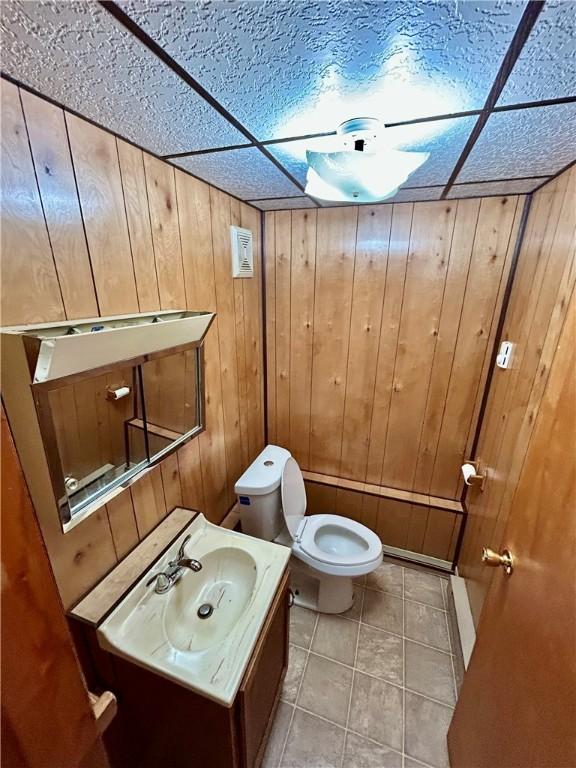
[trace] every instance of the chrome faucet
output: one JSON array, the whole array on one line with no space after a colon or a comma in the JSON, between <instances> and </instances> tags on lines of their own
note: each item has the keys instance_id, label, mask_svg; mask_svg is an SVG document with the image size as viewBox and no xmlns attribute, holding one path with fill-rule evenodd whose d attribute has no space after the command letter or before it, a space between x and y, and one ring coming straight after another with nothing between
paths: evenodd
<instances>
[{"instance_id":1,"label":"chrome faucet","mask_svg":"<svg viewBox=\"0 0 576 768\"><path fill-rule=\"evenodd\" d=\"M169 561L167 568L163 571L156 573L146 583L146 587L155 584L154 591L158 594L163 594L169 591L173 585L179 581L186 568L198 573L202 568L202 564L197 560L185 556L185 546L192 536L189 534L183 541L179 549L176 559Z\"/></svg>"}]
</instances>

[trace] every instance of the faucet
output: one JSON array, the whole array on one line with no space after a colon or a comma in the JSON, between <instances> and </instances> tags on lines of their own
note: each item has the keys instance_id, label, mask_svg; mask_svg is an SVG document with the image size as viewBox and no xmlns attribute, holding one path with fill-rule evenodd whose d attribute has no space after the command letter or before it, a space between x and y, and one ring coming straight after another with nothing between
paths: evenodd
<instances>
[{"instance_id":1,"label":"faucet","mask_svg":"<svg viewBox=\"0 0 576 768\"><path fill-rule=\"evenodd\" d=\"M195 572L202 570L202 564L197 560L185 556L185 546L192 536L189 534L184 539L179 549L178 554L175 560L170 560L165 570L156 573L146 583L146 587L154 583L155 585L154 591L158 594L163 594L169 591L173 585L177 583L184 573L185 569L189 569Z\"/></svg>"}]
</instances>

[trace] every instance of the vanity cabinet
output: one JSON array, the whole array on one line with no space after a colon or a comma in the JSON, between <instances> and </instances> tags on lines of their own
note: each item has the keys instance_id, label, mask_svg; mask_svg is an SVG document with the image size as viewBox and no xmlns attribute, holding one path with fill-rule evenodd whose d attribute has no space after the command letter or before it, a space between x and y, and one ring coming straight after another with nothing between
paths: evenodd
<instances>
[{"instance_id":1,"label":"vanity cabinet","mask_svg":"<svg viewBox=\"0 0 576 768\"><path fill-rule=\"evenodd\" d=\"M279 698L288 662L289 601L288 573L286 569L276 592L232 707L227 708L192 691L98 648L94 632L90 640L91 654L98 669L98 677L116 694L118 701L118 714L104 736L112 768L249 768L257 768L261 762Z\"/></svg>"}]
</instances>

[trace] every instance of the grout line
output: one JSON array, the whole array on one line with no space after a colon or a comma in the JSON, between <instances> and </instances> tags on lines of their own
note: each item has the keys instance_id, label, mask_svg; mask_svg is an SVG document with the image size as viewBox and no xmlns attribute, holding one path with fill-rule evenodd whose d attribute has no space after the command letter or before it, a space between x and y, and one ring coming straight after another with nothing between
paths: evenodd
<instances>
[{"instance_id":1,"label":"grout line","mask_svg":"<svg viewBox=\"0 0 576 768\"><path fill-rule=\"evenodd\" d=\"M280 756L278 768L280 768L289 738L292 725L300 692L306 672L311 648L316 632L320 614L316 612L314 627L311 636L309 649L308 647L303 670L296 693L293 708L287 730Z\"/></svg>"},{"instance_id":2,"label":"grout line","mask_svg":"<svg viewBox=\"0 0 576 768\"><path fill-rule=\"evenodd\" d=\"M346 730L343 749L341 759L341 768L343 768L346 747L347 733L349 729L349 721L351 709L357 662L357 657L360 638L361 627L363 626L359 620L358 624L356 641L352 672L352 678L349 696L347 712L345 724L345 730ZM365 594L365 590L360 587L357 587L357 593L361 595L360 602L360 620L363 611Z\"/></svg>"}]
</instances>

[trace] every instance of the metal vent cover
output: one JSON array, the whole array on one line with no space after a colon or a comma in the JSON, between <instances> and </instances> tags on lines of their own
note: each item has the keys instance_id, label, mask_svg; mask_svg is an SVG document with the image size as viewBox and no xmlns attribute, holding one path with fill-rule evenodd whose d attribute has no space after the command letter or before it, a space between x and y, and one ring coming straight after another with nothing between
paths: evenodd
<instances>
[{"instance_id":1,"label":"metal vent cover","mask_svg":"<svg viewBox=\"0 0 576 768\"><path fill-rule=\"evenodd\" d=\"M253 277L253 236L250 230L235 226L231 226L232 264L232 272L233 278L249 278Z\"/></svg>"}]
</instances>

